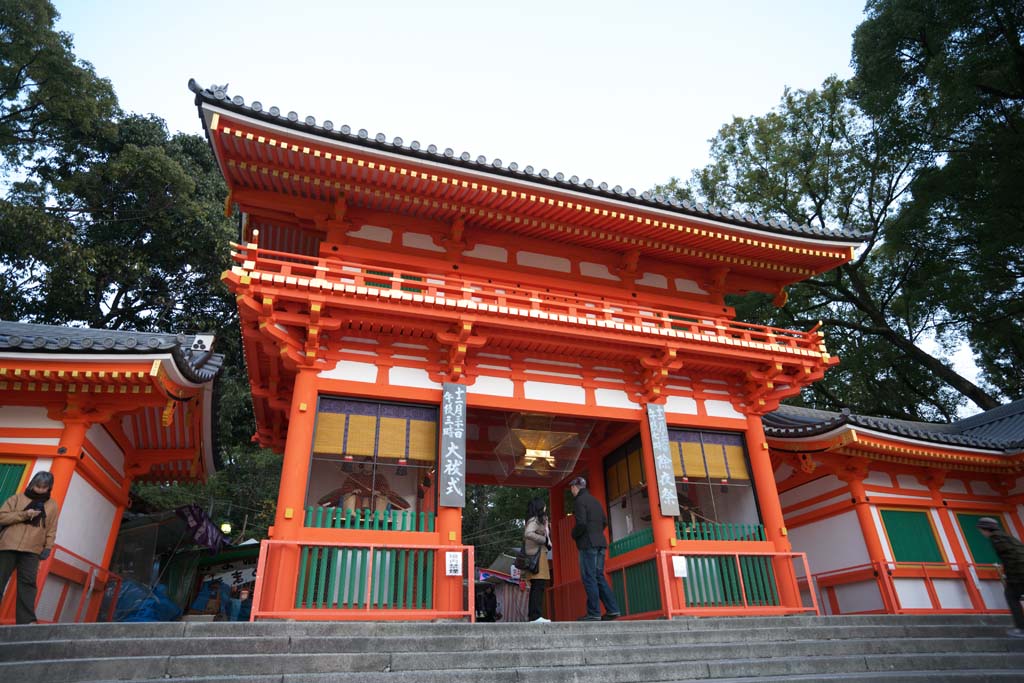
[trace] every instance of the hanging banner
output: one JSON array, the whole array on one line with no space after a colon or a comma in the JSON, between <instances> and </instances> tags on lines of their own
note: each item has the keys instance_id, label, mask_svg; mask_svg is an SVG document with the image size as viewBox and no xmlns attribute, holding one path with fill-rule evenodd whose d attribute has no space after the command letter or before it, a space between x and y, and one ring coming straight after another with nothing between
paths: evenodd
<instances>
[{"instance_id":1,"label":"hanging banner","mask_svg":"<svg viewBox=\"0 0 1024 683\"><path fill-rule=\"evenodd\" d=\"M666 516L676 516L680 514L672 459L664 406L647 403L646 408L650 430L656 480L658 485L660 509L661 513Z\"/></svg>"},{"instance_id":2,"label":"hanging banner","mask_svg":"<svg viewBox=\"0 0 1024 683\"><path fill-rule=\"evenodd\" d=\"M444 383L441 411L441 436L439 466L439 505L450 507L465 507L466 441L466 397L465 386L451 383Z\"/></svg>"}]
</instances>

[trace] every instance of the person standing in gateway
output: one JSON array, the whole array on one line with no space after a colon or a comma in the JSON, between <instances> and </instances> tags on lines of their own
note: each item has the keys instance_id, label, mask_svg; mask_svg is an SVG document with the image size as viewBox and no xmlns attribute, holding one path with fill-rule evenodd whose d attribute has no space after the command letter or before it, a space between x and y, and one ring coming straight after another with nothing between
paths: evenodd
<instances>
[{"instance_id":1,"label":"person standing in gateway","mask_svg":"<svg viewBox=\"0 0 1024 683\"><path fill-rule=\"evenodd\" d=\"M1021 600L1024 595L1024 543L1004 532L996 518L982 517L977 522L976 527L982 535L989 539L999 559L1002 569L1005 588L1004 592L1015 626L1008 633L1011 637L1024 638L1024 610L1021 605Z\"/></svg>"},{"instance_id":2,"label":"person standing in gateway","mask_svg":"<svg viewBox=\"0 0 1024 683\"><path fill-rule=\"evenodd\" d=\"M30 624L36 622L35 605L37 590L36 582L39 562L49 556L55 541L59 511L58 504L49 497L55 479L49 471L40 471L33 476L24 492L16 494L7 499L0 508L0 590L1 601L11 574L17 569L16 624Z\"/></svg>"},{"instance_id":3,"label":"person standing in gateway","mask_svg":"<svg viewBox=\"0 0 1024 683\"><path fill-rule=\"evenodd\" d=\"M570 483L570 490L575 500L573 510L575 525L571 533L578 547L581 579L586 593L586 615L578 620L583 621L612 620L618 618L620 614L613 592L605 576L604 568L607 543L604 530L607 525L606 513L600 503L588 490L586 479L580 476L573 479ZM605 611L604 618L600 613L600 603L604 603Z\"/></svg>"}]
</instances>

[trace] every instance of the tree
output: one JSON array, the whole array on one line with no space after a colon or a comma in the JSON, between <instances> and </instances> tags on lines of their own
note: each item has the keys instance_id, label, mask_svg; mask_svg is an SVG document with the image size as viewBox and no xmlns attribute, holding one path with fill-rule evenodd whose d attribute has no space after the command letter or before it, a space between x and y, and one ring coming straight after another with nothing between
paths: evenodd
<instances>
[{"instance_id":1,"label":"tree","mask_svg":"<svg viewBox=\"0 0 1024 683\"><path fill-rule=\"evenodd\" d=\"M910 187L911 195L885 236L892 250L910 250L935 255L937 267L907 292L930 308L944 312L940 336L967 338L988 386L1009 397L1024 397L1024 194L1021 190L1024 171L1024 4L1018 0L963 2L958 0L871 0L866 7L867 18L855 32L853 50L859 101L864 110L925 149L930 159Z\"/></svg>"},{"instance_id":2,"label":"tree","mask_svg":"<svg viewBox=\"0 0 1024 683\"><path fill-rule=\"evenodd\" d=\"M487 567L503 553L518 547L523 543L524 515L530 500L535 497L548 498L548 490L541 488L471 485L466 490L466 505L463 511L463 543L475 546L475 561L478 566Z\"/></svg>"},{"instance_id":3,"label":"tree","mask_svg":"<svg viewBox=\"0 0 1024 683\"><path fill-rule=\"evenodd\" d=\"M833 409L848 407L859 412L912 419L952 418L965 397L985 408L998 404L992 395L955 371L950 364L926 350L928 340L951 341L947 313L913 294L935 278L936 256L933 250L892 248L887 233L893 217L905 200L908 189L927 165L928 157L916 142L865 115L857 106L851 85L835 78L827 80L818 91L786 91L777 109L761 117L737 118L721 128L711 144L712 164L695 172L687 186L676 180L655 190L705 201L825 229L842 227L863 233L867 245L853 262L789 288L789 302L782 310L771 307L769 296L754 294L733 301L741 317L787 327L808 328L822 320L829 349L840 356L844 363L804 393L805 403Z\"/></svg>"}]
</instances>

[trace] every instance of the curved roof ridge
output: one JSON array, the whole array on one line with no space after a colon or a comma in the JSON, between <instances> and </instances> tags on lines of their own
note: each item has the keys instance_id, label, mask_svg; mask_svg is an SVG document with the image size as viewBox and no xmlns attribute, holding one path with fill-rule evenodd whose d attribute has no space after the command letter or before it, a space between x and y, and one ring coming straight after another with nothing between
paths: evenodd
<instances>
[{"instance_id":1,"label":"curved roof ridge","mask_svg":"<svg viewBox=\"0 0 1024 683\"><path fill-rule=\"evenodd\" d=\"M223 364L224 355L212 353L213 334L178 334L83 328L8 321L0 321L0 351L44 353L68 353L91 354L114 353L131 354L170 353L178 368L190 382L205 383L215 379Z\"/></svg>"},{"instance_id":2,"label":"curved roof ridge","mask_svg":"<svg viewBox=\"0 0 1024 683\"><path fill-rule=\"evenodd\" d=\"M582 180L576 174L567 178L563 172L552 173L547 169L536 170L532 165L522 167L516 162L505 164L499 157L488 161L484 155L475 156L466 151L457 155L451 147L441 150L433 144L424 147L415 139L406 145L403 138L396 136L390 139L382 132L371 136L365 128L354 132L348 124L337 127L330 119L318 124L314 116L301 117L293 110L284 115L276 105L266 110L258 100L246 105L243 96L228 96L227 85L200 86L195 79L189 79L188 88L196 94L197 107L204 101L242 114L299 131L311 132L320 137L501 176L525 179L531 182L672 212L782 235L852 243L863 242L864 235L854 230L834 230L793 223L787 220L768 219L750 214L657 195L650 191L639 192L633 188L625 190L619 185L610 188L607 182L597 182L589 178Z\"/></svg>"}]
</instances>

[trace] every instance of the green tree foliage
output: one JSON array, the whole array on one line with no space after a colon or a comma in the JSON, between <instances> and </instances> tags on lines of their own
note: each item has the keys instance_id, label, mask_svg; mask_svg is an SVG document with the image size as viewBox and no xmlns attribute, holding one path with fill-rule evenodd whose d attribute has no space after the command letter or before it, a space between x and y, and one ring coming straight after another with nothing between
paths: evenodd
<instances>
[{"instance_id":1,"label":"green tree foliage","mask_svg":"<svg viewBox=\"0 0 1024 683\"><path fill-rule=\"evenodd\" d=\"M940 330L945 337L963 336L970 342L985 381L996 391L1015 399L1024 395L1024 177L1024 4L1019 0L964 2L960 0L873 0L866 5L867 19L855 31L853 51L859 102L870 115L881 120L928 153L928 162L911 185L912 199L903 206L885 235L890 248L927 254L935 265L906 294L944 314Z\"/></svg>"},{"instance_id":2,"label":"green tree foliage","mask_svg":"<svg viewBox=\"0 0 1024 683\"><path fill-rule=\"evenodd\" d=\"M849 264L789 288L789 303L779 310L770 305L771 296L752 294L732 301L742 318L803 330L823 321L828 348L841 357L843 364L805 392L802 398L806 404L832 409L848 407L858 412L912 419L953 417L965 397L986 408L996 405L996 399L926 349L929 340L951 343L957 339L947 311L916 295L925 282L935 279L936 255L930 250L890 248L888 231L911 186L928 165L928 157L917 143L860 111L850 84L829 78L818 91L786 91L778 108L761 117L737 118L722 127L711 143L711 164L695 172L685 187L677 179L657 191L826 229L841 227L863 233L867 247Z\"/></svg>"},{"instance_id":3,"label":"green tree foliage","mask_svg":"<svg viewBox=\"0 0 1024 683\"><path fill-rule=\"evenodd\" d=\"M548 501L548 490L541 488L528 488L497 486L469 485L466 492L466 505L463 511L463 543L475 546L475 561L478 566L487 567L504 552L512 551L522 545L526 509L530 500L536 496Z\"/></svg>"},{"instance_id":4,"label":"green tree foliage","mask_svg":"<svg viewBox=\"0 0 1024 683\"><path fill-rule=\"evenodd\" d=\"M219 440L225 469L203 486L139 487L144 499L163 508L212 499L231 506L238 530L249 513L249 529L264 532L272 517L280 473L280 458L250 445L254 425L235 306L230 293L220 284L220 275L229 263L229 241L237 234L233 222L222 214L227 190L206 140L197 135L169 134L162 119L121 112L112 85L74 55L71 37L54 29L58 14L47 0L0 0L0 269L0 319L98 328L174 332L200 331L217 333L216 350L227 356L217 389Z\"/></svg>"}]
</instances>

